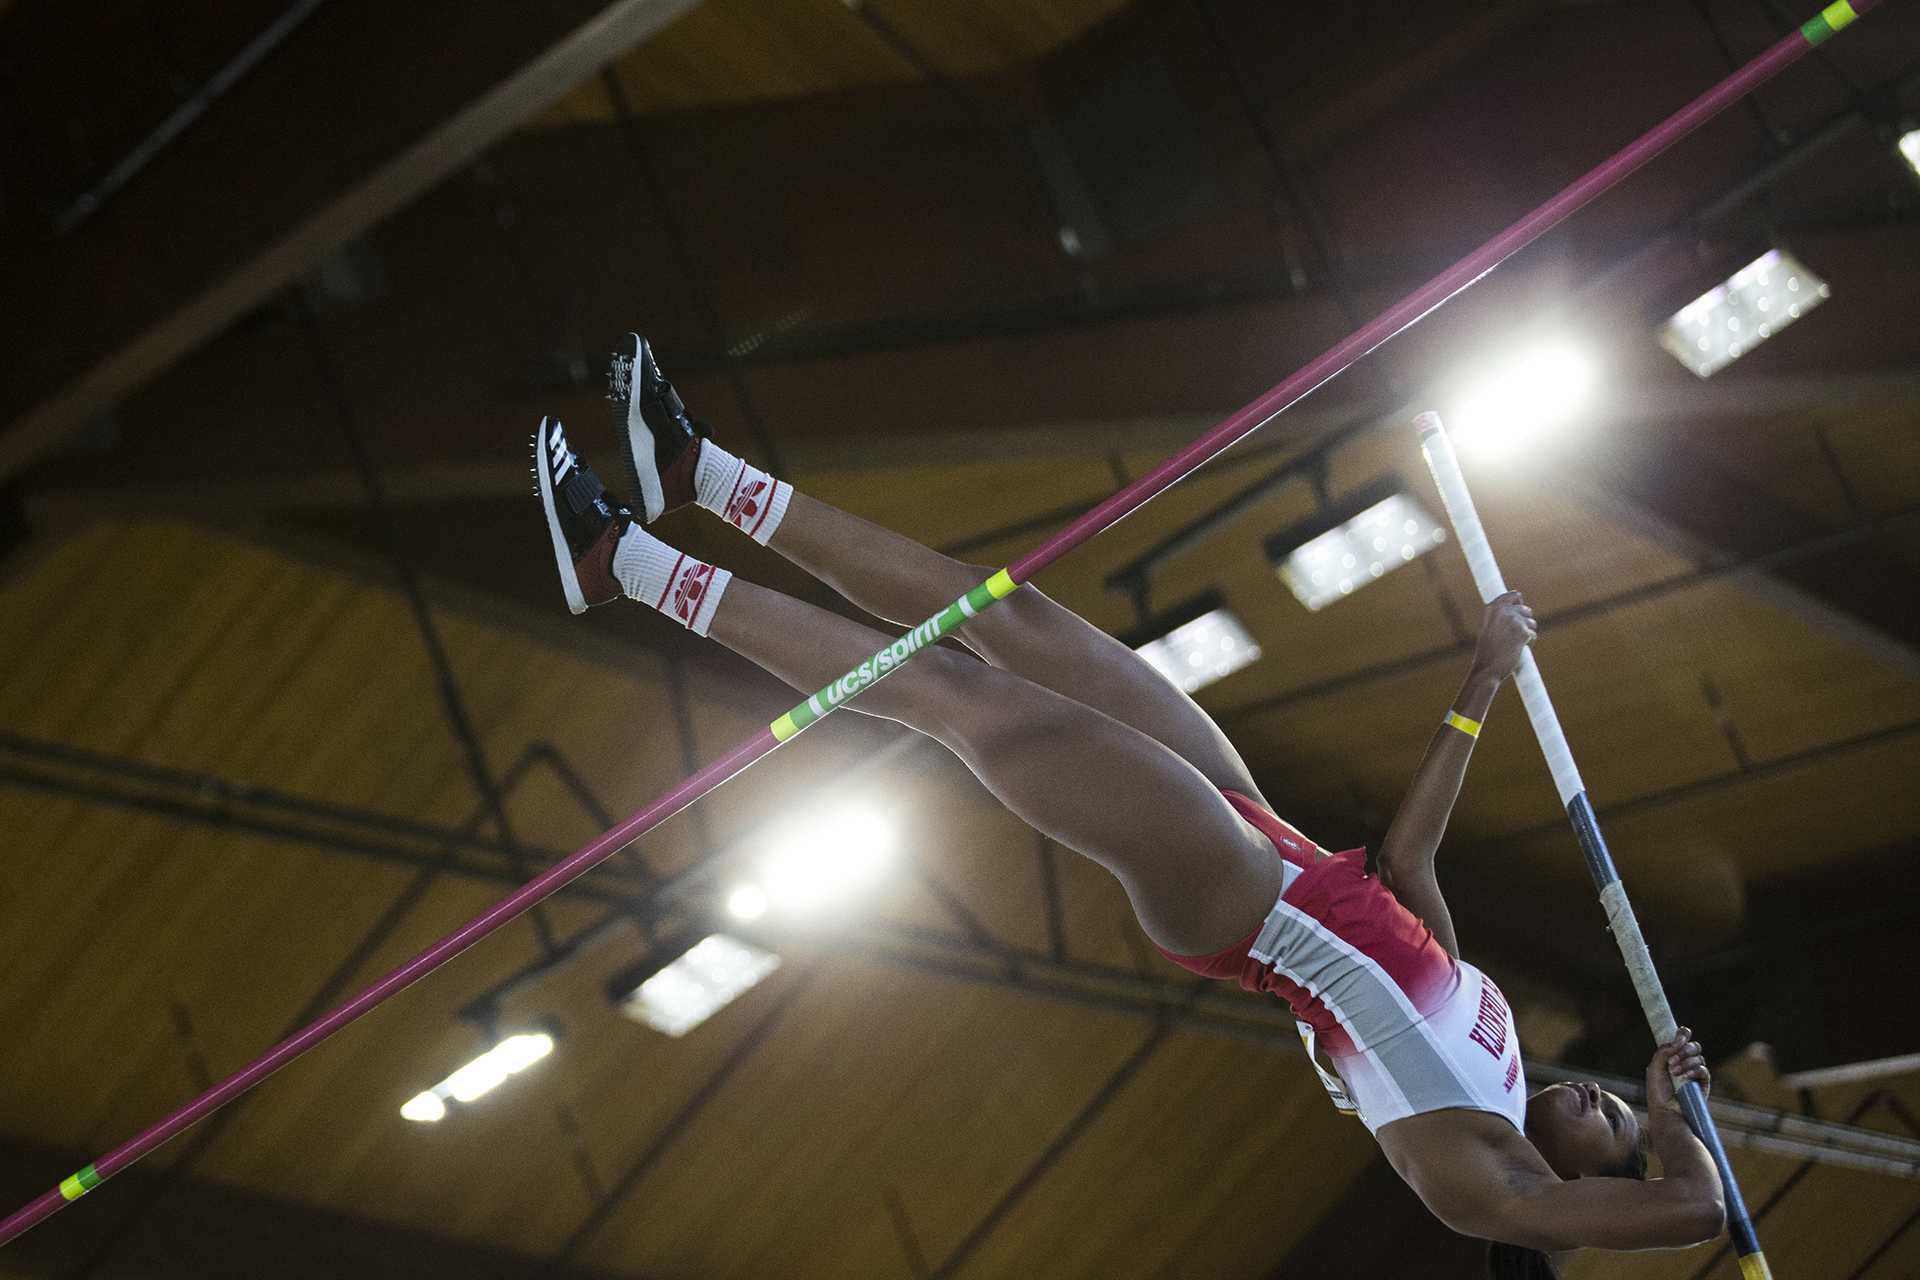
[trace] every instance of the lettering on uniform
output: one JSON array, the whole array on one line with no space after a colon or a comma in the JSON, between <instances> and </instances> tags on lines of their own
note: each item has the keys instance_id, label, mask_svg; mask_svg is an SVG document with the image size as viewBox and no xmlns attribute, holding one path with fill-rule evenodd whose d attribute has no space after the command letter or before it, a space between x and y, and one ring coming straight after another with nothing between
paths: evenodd
<instances>
[{"instance_id":1,"label":"lettering on uniform","mask_svg":"<svg viewBox=\"0 0 1920 1280\"><path fill-rule=\"evenodd\" d=\"M1506 1074L1504 1084L1504 1090L1508 1092L1512 1091L1520 1073L1520 1061L1517 1053L1511 1063Z\"/></svg>"},{"instance_id":2,"label":"lettering on uniform","mask_svg":"<svg viewBox=\"0 0 1920 1280\"><path fill-rule=\"evenodd\" d=\"M1484 1048L1497 1060L1504 1055L1507 1032L1508 1010L1502 995L1492 981L1483 979L1478 1013L1475 1025L1469 1033L1469 1037Z\"/></svg>"}]
</instances>

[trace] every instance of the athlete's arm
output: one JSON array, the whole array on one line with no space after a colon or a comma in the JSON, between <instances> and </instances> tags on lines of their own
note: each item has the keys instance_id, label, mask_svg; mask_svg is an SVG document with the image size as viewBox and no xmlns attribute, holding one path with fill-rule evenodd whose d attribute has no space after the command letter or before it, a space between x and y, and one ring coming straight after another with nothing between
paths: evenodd
<instances>
[{"instance_id":1,"label":"athlete's arm","mask_svg":"<svg viewBox=\"0 0 1920 1280\"><path fill-rule=\"evenodd\" d=\"M1723 1192L1709 1154L1687 1128L1674 1100L1674 1077L1708 1082L1704 1060L1683 1029L1675 1041L1659 1048L1648 1068L1650 1140L1661 1161L1664 1176L1658 1180L1600 1177L1560 1180L1528 1142L1518 1139L1497 1149L1491 1144L1462 1143L1435 1150L1416 1188L1439 1217L1458 1232L1552 1252L1588 1247L1621 1250L1688 1247L1717 1236L1725 1225Z\"/></svg>"},{"instance_id":2,"label":"athlete's arm","mask_svg":"<svg viewBox=\"0 0 1920 1280\"><path fill-rule=\"evenodd\" d=\"M1468 733L1444 721L1432 740L1378 852L1377 865L1381 880L1406 907L1421 918L1447 952L1458 958L1459 948L1450 916L1435 875L1435 857L1460 790L1476 738ZM1495 598L1486 608L1471 670L1451 710L1474 723L1484 720L1499 685L1515 671L1521 654L1537 632L1532 613L1516 591Z\"/></svg>"},{"instance_id":3,"label":"athlete's arm","mask_svg":"<svg viewBox=\"0 0 1920 1280\"><path fill-rule=\"evenodd\" d=\"M1709 1188L1670 1176L1648 1181L1615 1177L1590 1177L1564 1181L1547 1172L1543 1177L1517 1184L1462 1224L1449 1223L1468 1234L1550 1252L1595 1248L1622 1251L1690 1247L1716 1237L1724 1227L1724 1208L1716 1178Z\"/></svg>"},{"instance_id":4,"label":"athlete's arm","mask_svg":"<svg viewBox=\"0 0 1920 1280\"><path fill-rule=\"evenodd\" d=\"M1710 1091L1711 1081L1699 1044L1691 1040L1691 1028L1678 1027L1674 1040L1658 1049L1646 1071L1649 1143L1661 1162L1664 1180L1681 1179L1694 1186L1709 1188L1716 1205L1722 1205L1722 1188L1712 1156L1686 1123L1675 1093L1678 1084L1691 1079Z\"/></svg>"}]
</instances>

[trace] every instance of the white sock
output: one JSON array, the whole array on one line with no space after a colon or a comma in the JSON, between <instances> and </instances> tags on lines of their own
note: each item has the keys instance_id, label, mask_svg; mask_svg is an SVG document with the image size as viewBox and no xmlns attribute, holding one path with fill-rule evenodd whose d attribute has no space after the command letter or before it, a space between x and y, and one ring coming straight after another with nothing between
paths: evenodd
<instances>
[{"instance_id":1,"label":"white sock","mask_svg":"<svg viewBox=\"0 0 1920 1280\"><path fill-rule=\"evenodd\" d=\"M696 462L694 479L697 505L717 515L764 546L774 535L791 500L792 486L726 452L710 440L704 440Z\"/></svg>"},{"instance_id":2,"label":"white sock","mask_svg":"<svg viewBox=\"0 0 1920 1280\"><path fill-rule=\"evenodd\" d=\"M636 522L621 539L613 555L612 570L628 597L654 608L695 633L705 637L732 574L685 555L645 531Z\"/></svg>"}]
</instances>

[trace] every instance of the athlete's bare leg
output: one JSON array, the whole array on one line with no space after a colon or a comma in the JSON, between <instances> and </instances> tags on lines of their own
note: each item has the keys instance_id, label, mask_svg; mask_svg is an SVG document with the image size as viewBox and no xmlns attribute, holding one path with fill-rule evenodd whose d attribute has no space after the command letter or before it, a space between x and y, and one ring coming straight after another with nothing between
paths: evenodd
<instances>
[{"instance_id":1,"label":"athlete's bare leg","mask_svg":"<svg viewBox=\"0 0 1920 1280\"><path fill-rule=\"evenodd\" d=\"M1123 885L1143 928L1155 943L1179 954L1210 954L1240 941L1264 919L1280 890L1280 864L1266 838L1240 818L1218 791L1219 784L1162 742L1080 701L959 653L936 646L867 689L852 708L903 723L937 739L957 754L1000 801L1037 830L1105 866ZM882 647L894 637L735 577L725 590L708 635L805 693L813 693ZM1044 601L1037 609L1060 639L1099 651L1078 634L1093 628ZM908 597L867 595L898 613ZM919 588L932 601L947 589L945 582ZM873 560L887 560L897 548L873 549ZM968 577L949 592L949 599L978 581Z\"/></svg>"},{"instance_id":2,"label":"athlete's bare leg","mask_svg":"<svg viewBox=\"0 0 1920 1280\"><path fill-rule=\"evenodd\" d=\"M1157 673L1126 646L1027 585L966 626L959 638L988 662L1095 709L1158 740L1195 767L1214 787L1238 791L1264 803L1240 755L1213 721L1192 699ZM768 545L870 614L907 626L918 623L991 575L993 569L950 558L908 538L795 491L783 520Z\"/></svg>"}]
</instances>

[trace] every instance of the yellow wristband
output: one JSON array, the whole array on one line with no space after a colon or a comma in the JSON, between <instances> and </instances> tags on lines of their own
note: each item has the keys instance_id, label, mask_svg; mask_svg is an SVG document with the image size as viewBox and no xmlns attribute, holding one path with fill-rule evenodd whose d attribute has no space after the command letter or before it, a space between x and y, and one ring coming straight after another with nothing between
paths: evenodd
<instances>
[{"instance_id":1,"label":"yellow wristband","mask_svg":"<svg viewBox=\"0 0 1920 1280\"><path fill-rule=\"evenodd\" d=\"M1444 720L1445 724L1465 733L1469 737L1477 739L1482 727L1482 723L1464 716L1450 709Z\"/></svg>"}]
</instances>

